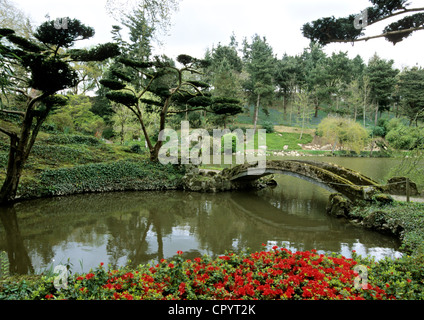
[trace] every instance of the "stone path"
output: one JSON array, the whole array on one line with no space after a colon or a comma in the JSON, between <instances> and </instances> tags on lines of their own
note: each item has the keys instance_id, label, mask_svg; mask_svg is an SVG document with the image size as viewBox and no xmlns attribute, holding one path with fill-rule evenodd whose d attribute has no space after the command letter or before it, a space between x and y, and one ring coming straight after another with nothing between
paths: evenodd
<instances>
[{"instance_id":1,"label":"stone path","mask_svg":"<svg viewBox=\"0 0 424 320\"><path fill-rule=\"evenodd\" d=\"M398 201L406 201L406 196L396 195L391 195L393 199L397 200ZM410 197L410 201L413 202L415 202L424 203L424 198Z\"/></svg>"}]
</instances>

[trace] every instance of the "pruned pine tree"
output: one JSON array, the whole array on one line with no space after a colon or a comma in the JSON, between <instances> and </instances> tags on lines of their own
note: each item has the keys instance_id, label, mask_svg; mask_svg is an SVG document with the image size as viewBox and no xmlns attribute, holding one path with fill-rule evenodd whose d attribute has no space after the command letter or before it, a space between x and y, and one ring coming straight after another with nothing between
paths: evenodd
<instances>
[{"instance_id":1,"label":"pruned pine tree","mask_svg":"<svg viewBox=\"0 0 424 320\"><path fill-rule=\"evenodd\" d=\"M65 18L67 23L58 28L54 21L48 21L40 25L34 34L36 40L32 41L17 35L13 29L0 28L0 51L2 58L2 65L6 66L9 74L8 81L2 85L4 90L23 97L25 102L23 106L13 105L13 101L2 96L0 113L19 118L19 126L5 125L0 127L0 132L10 137L10 146L6 177L0 192L0 204L14 201L24 165L27 160L42 125L51 111L67 103L66 98L55 93L63 90L75 87L78 83L78 74L72 67L73 62L101 61L119 54L119 49L115 44L109 43L103 44L89 50L81 49L70 49L76 41L88 39L94 35L94 29L83 24L77 19ZM15 73L17 69L24 69L17 77Z\"/></svg>"},{"instance_id":2,"label":"pruned pine tree","mask_svg":"<svg viewBox=\"0 0 424 320\"><path fill-rule=\"evenodd\" d=\"M122 57L117 59L118 64L110 72L109 78L102 79L100 83L111 91L105 95L110 100L124 105L135 114L141 126L150 154L150 160L158 161L159 152L164 142L159 139L155 142L147 130L145 121L146 113L155 112L159 114L159 132L163 132L166 127L167 117L172 114L203 110L217 114L233 113L242 111L238 100L225 97L212 98L209 89L209 84L198 80L188 80L188 75L200 75L202 68L206 67L206 62L187 55L178 55L177 60L183 67L177 67L171 60L158 57L148 61L139 61ZM130 85L136 79L141 80L139 91ZM128 68L132 69L133 73L128 73Z\"/></svg>"}]
</instances>

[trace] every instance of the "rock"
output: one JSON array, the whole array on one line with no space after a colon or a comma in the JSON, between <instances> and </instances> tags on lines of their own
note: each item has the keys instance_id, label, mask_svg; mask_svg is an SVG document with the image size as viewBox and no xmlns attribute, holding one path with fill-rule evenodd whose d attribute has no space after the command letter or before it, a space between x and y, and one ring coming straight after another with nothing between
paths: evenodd
<instances>
[{"instance_id":1,"label":"rock","mask_svg":"<svg viewBox=\"0 0 424 320\"><path fill-rule=\"evenodd\" d=\"M390 195L386 194L375 194L374 196L374 200L382 204L389 204L393 202L394 200Z\"/></svg>"},{"instance_id":2,"label":"rock","mask_svg":"<svg viewBox=\"0 0 424 320\"><path fill-rule=\"evenodd\" d=\"M404 177L394 177L392 178L391 178L387 181L386 190L389 194L398 195L406 195L406 178ZM410 186L410 196L417 196L420 194L418 191L416 183L415 183L411 181L409 182Z\"/></svg>"},{"instance_id":3,"label":"rock","mask_svg":"<svg viewBox=\"0 0 424 320\"><path fill-rule=\"evenodd\" d=\"M326 209L327 213L333 216L338 217L348 217L351 207L351 202L345 198L342 194L338 193L334 193L330 195L328 204Z\"/></svg>"}]
</instances>

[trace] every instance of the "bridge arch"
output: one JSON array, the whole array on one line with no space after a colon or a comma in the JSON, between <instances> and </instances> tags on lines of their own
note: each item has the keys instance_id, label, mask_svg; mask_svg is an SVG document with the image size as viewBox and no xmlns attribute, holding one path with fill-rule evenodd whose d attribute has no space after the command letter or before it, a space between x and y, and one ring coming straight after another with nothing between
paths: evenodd
<instances>
[{"instance_id":1,"label":"bridge arch","mask_svg":"<svg viewBox=\"0 0 424 320\"><path fill-rule=\"evenodd\" d=\"M348 168L329 163L315 161L295 160L268 160L265 169L261 168L255 168L258 164L247 164L239 165L225 172L225 176L233 183L238 185L249 184L262 177L272 174L282 174L296 177L315 184L333 193L339 193L348 199L353 201L363 199L369 199L373 194L383 192L383 188L374 180Z\"/></svg>"}]
</instances>

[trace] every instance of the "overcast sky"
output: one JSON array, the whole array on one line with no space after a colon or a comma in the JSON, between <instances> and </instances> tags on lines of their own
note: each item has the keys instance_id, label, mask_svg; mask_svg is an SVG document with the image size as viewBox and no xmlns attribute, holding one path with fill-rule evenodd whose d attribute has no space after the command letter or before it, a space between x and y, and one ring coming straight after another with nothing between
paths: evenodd
<instances>
[{"instance_id":1,"label":"overcast sky","mask_svg":"<svg viewBox=\"0 0 424 320\"><path fill-rule=\"evenodd\" d=\"M197 57L202 57L207 49L219 43L228 44L233 33L240 44L245 37L249 40L255 34L266 37L274 52L280 58L285 53L292 55L300 54L310 41L302 36L301 28L304 23L328 16L345 17L353 13L358 13L372 4L367 0L263 0L259 1L247 0L182 0L178 11L172 15L172 26L169 31L169 35L162 37L163 47L156 46L156 53L164 53L173 58L182 52ZM15 4L31 17L35 24L43 22L47 13L53 19L67 16L81 20L82 22L95 28L96 36L89 44L93 44L111 41L111 26L118 23L106 13L105 6L106 0L14 0ZM419 31L395 46L383 39L377 39L353 44L332 44L325 47L327 53L343 51L348 53L351 58L359 54L366 62L375 53L385 59L393 59L398 68L417 65L424 67L424 56L422 51L424 42L424 31ZM380 34L385 25L378 24L366 29L366 35ZM410 0L411 7L424 7L424 0ZM128 0L114 0L123 3Z\"/></svg>"}]
</instances>

